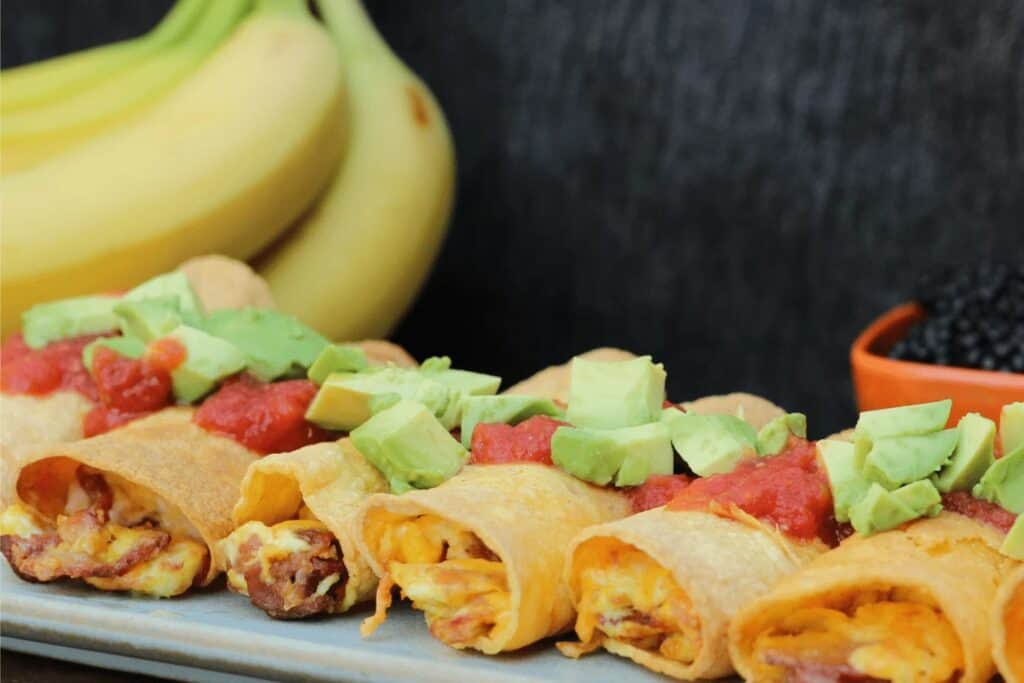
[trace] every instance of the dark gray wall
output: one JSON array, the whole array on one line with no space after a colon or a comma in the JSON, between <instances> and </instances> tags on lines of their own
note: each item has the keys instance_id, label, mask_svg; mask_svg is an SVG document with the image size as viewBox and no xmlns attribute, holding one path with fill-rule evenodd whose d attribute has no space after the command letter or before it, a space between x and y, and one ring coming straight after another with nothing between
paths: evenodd
<instances>
[{"instance_id":1,"label":"dark gray wall","mask_svg":"<svg viewBox=\"0 0 1024 683\"><path fill-rule=\"evenodd\" d=\"M459 201L448 245L428 286L396 337L418 355L447 352L461 365L518 377L588 347L607 343L653 354L668 365L672 396L682 398L743 387L808 413L816 435L849 424L854 415L847 361L848 343L871 318L906 296L919 273L934 265L992 258L1024 262L1024 2L843 2L836 0L374 0L369 5L385 36L434 89L449 116L460 156ZM4 0L2 58L9 65L140 32L169 4L128 0Z\"/></svg>"}]
</instances>

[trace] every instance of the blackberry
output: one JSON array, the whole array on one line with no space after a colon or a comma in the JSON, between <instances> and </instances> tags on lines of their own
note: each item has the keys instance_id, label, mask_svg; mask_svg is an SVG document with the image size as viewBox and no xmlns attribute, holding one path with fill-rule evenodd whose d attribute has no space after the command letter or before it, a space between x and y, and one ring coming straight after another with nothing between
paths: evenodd
<instances>
[{"instance_id":1,"label":"blackberry","mask_svg":"<svg viewBox=\"0 0 1024 683\"><path fill-rule=\"evenodd\" d=\"M938 269L921 277L914 290L914 299L925 309L926 317L910 329L905 339L898 341L889 352L890 357L896 359L1024 374L1024 264L1015 266L1004 263L984 263L976 266L958 266Z\"/></svg>"}]
</instances>

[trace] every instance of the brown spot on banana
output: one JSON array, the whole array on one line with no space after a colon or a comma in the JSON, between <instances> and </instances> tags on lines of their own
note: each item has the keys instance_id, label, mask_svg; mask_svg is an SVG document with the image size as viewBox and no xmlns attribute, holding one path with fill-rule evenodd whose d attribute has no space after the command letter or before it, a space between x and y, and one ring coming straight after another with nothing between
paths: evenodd
<instances>
[{"instance_id":1,"label":"brown spot on banana","mask_svg":"<svg viewBox=\"0 0 1024 683\"><path fill-rule=\"evenodd\" d=\"M414 120L422 127L427 127L430 121L427 104L423 96L415 87L411 85L407 87L407 91L410 101Z\"/></svg>"}]
</instances>

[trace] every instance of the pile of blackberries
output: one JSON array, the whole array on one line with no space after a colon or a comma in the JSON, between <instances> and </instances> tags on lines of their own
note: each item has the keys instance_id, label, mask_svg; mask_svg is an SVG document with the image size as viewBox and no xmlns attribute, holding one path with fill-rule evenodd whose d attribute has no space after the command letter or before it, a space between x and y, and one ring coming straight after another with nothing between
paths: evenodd
<instances>
[{"instance_id":1,"label":"pile of blackberries","mask_svg":"<svg viewBox=\"0 0 1024 683\"><path fill-rule=\"evenodd\" d=\"M914 297L927 312L927 317L911 328L906 338L896 343L889 352L890 357L903 360L1017 373L1024 373L1024 264L1013 266L997 263L968 267L950 267L928 274L918 284Z\"/></svg>"}]
</instances>

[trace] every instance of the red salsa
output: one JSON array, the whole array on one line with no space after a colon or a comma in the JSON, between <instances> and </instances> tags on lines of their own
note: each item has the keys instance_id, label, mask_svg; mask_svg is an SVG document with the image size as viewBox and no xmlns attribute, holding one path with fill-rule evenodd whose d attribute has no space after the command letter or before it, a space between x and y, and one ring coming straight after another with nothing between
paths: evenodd
<instances>
[{"instance_id":1,"label":"red salsa","mask_svg":"<svg viewBox=\"0 0 1024 683\"><path fill-rule=\"evenodd\" d=\"M836 532L831 493L826 473L818 462L814 443L800 440L778 455L751 459L740 464L730 473L711 476L693 481L667 505L672 510L705 510L712 503L736 506L754 517L773 523L784 533L797 539L808 540L818 538L830 545L836 545Z\"/></svg>"},{"instance_id":2,"label":"red salsa","mask_svg":"<svg viewBox=\"0 0 1024 683\"><path fill-rule=\"evenodd\" d=\"M470 462L474 464L497 464L517 462L535 462L552 466L551 449L551 440L554 433L560 426L569 426L565 422L546 416L534 416L514 426L501 423L479 424L475 427L472 437Z\"/></svg>"},{"instance_id":3,"label":"red salsa","mask_svg":"<svg viewBox=\"0 0 1024 683\"><path fill-rule=\"evenodd\" d=\"M966 491L956 491L943 494L942 499L943 507L947 510L961 514L982 523L986 523L998 529L1004 533L1008 533L1016 520L1017 515L1008 511L997 504L981 499L976 498Z\"/></svg>"},{"instance_id":4,"label":"red salsa","mask_svg":"<svg viewBox=\"0 0 1024 683\"><path fill-rule=\"evenodd\" d=\"M219 390L206 399L196 412L194 418L195 422L208 431L227 435L250 449L264 454L294 450L306 445L332 439L331 433L306 421L304 414L317 392L317 386L308 380L292 380L267 384L259 381L250 375L244 374L224 383Z\"/></svg>"},{"instance_id":5,"label":"red salsa","mask_svg":"<svg viewBox=\"0 0 1024 683\"><path fill-rule=\"evenodd\" d=\"M690 484L692 478L683 474L674 474L670 475L650 475L642 485L630 488L625 490L627 496L631 502L633 512L638 513L664 505L674 498Z\"/></svg>"},{"instance_id":6,"label":"red salsa","mask_svg":"<svg viewBox=\"0 0 1024 683\"><path fill-rule=\"evenodd\" d=\"M0 388L4 393L42 396L60 390L76 391L92 401L98 400L97 388L82 362L82 353L85 346L101 335L90 335L52 342L41 349L32 349L25 343L21 334L15 334L0 347Z\"/></svg>"},{"instance_id":7,"label":"red salsa","mask_svg":"<svg viewBox=\"0 0 1024 683\"><path fill-rule=\"evenodd\" d=\"M171 371L185 360L186 350L181 344L171 339L165 339L154 342L140 359L132 359L121 355L111 349L99 346L93 354L93 375L100 403L87 414L83 426L85 437L102 433L128 422L150 414L173 402Z\"/></svg>"}]
</instances>

